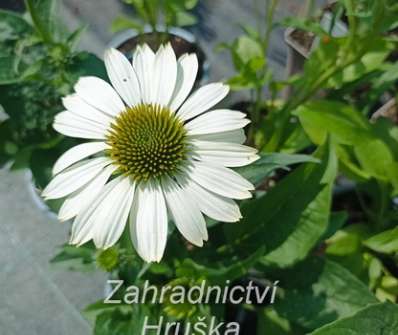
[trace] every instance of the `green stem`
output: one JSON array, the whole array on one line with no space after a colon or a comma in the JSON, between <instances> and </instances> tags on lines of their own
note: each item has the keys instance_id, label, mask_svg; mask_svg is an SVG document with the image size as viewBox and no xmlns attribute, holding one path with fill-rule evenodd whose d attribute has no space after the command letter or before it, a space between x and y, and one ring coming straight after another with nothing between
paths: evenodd
<instances>
[{"instance_id":1,"label":"green stem","mask_svg":"<svg viewBox=\"0 0 398 335\"><path fill-rule=\"evenodd\" d=\"M350 33L349 37L350 41L354 41L356 37L357 27L357 20L354 14L354 8L355 8L353 0L346 0L346 5L347 13L349 24L349 29Z\"/></svg>"},{"instance_id":2,"label":"green stem","mask_svg":"<svg viewBox=\"0 0 398 335\"><path fill-rule=\"evenodd\" d=\"M314 15L315 9L315 4L316 6L315 0L307 0L306 9L306 18L310 18Z\"/></svg>"},{"instance_id":3,"label":"green stem","mask_svg":"<svg viewBox=\"0 0 398 335\"><path fill-rule=\"evenodd\" d=\"M380 181L378 181L378 185L380 190L380 204L377 219L377 224L378 224L380 228L382 228L384 224L384 217L387 210L388 209L389 199L388 185Z\"/></svg>"},{"instance_id":4,"label":"green stem","mask_svg":"<svg viewBox=\"0 0 398 335\"><path fill-rule=\"evenodd\" d=\"M375 216L372 211L371 211L367 208L369 207L364 200L361 193L360 192L356 186L355 188L355 192L361 208L362 210L368 217L371 221L377 221Z\"/></svg>"},{"instance_id":5,"label":"green stem","mask_svg":"<svg viewBox=\"0 0 398 335\"><path fill-rule=\"evenodd\" d=\"M266 15L267 15L266 19L267 25L265 35L265 37L263 41L263 50L265 57L267 57L269 45L270 38L273 28L273 24L274 16L279 0L271 0L271 4L267 3L266 9L267 11Z\"/></svg>"},{"instance_id":6,"label":"green stem","mask_svg":"<svg viewBox=\"0 0 398 335\"><path fill-rule=\"evenodd\" d=\"M275 133L270 140L263 149L266 149L266 151L276 151L280 148L283 143L283 134L290 117L291 112L304 103L311 99L320 89L327 81L337 73L361 59L366 50L361 50L356 57L346 60L340 65L338 60L335 65L327 70L320 76L316 78L313 83L309 85L309 90L303 90L301 94L299 93L291 100L287 102L280 112L281 116L280 120ZM350 48L351 44L349 40L345 48ZM343 54L347 54L344 51Z\"/></svg>"},{"instance_id":7,"label":"green stem","mask_svg":"<svg viewBox=\"0 0 398 335\"><path fill-rule=\"evenodd\" d=\"M46 27L43 27L42 21L40 18L40 13L38 13L35 6L33 2L33 0L25 0L25 4L28 11L31 17L33 25L38 34L40 35L44 43L51 44L54 42L52 37L50 33Z\"/></svg>"},{"instance_id":8,"label":"green stem","mask_svg":"<svg viewBox=\"0 0 398 335\"><path fill-rule=\"evenodd\" d=\"M157 17L156 8L154 12L152 9L153 9L150 3L150 1L144 1L143 6L144 4L144 9L146 13L146 15L148 19L149 24L151 27L152 31L156 34L157 34Z\"/></svg>"},{"instance_id":9,"label":"green stem","mask_svg":"<svg viewBox=\"0 0 398 335\"><path fill-rule=\"evenodd\" d=\"M252 92L252 96L251 103L252 101L251 116L252 124L249 133L249 142L254 144L254 135L258 126L261 121L261 107L263 99L263 86L259 86ZM261 38L261 42L263 50L263 55L266 60L268 54L269 44L270 39L273 28L273 22L274 16L279 0L271 0L271 2L268 0L266 2L266 29L265 34L263 38ZM265 66L257 74L261 81L267 73L266 62L264 62ZM258 25L259 34L261 34L260 24Z\"/></svg>"}]
</instances>

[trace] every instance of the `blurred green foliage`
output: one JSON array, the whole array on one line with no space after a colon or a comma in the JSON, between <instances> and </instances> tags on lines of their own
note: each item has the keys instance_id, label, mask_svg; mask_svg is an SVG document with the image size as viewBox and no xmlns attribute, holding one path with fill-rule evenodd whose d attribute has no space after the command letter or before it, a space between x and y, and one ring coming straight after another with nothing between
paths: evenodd
<instances>
[{"instance_id":1,"label":"blurred green foliage","mask_svg":"<svg viewBox=\"0 0 398 335\"><path fill-rule=\"evenodd\" d=\"M225 224L208 220L210 241L202 248L195 248L171 230L165 257L160 264L145 264L133 250L127 228L118 244L110 250L97 252L91 242L79 248L64 246L53 262L77 270L105 269L111 278L125 280L119 296L131 285L143 286L146 279L158 287L177 284L190 288L205 280L209 284L239 283L253 279L263 284L278 281L280 289L274 305L239 306L240 311L255 313L257 320L257 334L286 335L311 334L319 335L355 333L369 335L398 333L398 312L396 304L398 295L398 219L396 198L398 194L398 128L396 122L386 117L375 118L375 111L388 100L397 97L397 48L398 6L394 0L340 0L332 9L332 27L320 25L320 16L288 19L277 25L273 20L278 1L270 0L266 2L267 24L262 28L243 27L244 34L222 48L229 51L237 73L228 81L234 90L250 92L247 110L253 122L248 134L249 143L258 147L262 158L250 166L236 170L256 185L255 198L240 202L243 218L239 224ZM14 167L30 166L45 181L51 161L70 144L50 130L53 116L61 110L60 97L69 93L76 79L87 72L101 76L102 64L91 55L73 51L81 31L68 34L56 23L52 1L27 1L28 18L7 12L0 12L0 44L0 101L10 118L0 124L0 162L13 161ZM87 307L85 314L94 324L94 332L98 335L141 333L145 315L156 325L161 314L171 321L189 322L200 317L224 319L230 305L174 305L167 301L162 304L134 305L120 304L108 305L100 301ZM270 69L267 59L271 31L282 24L312 35L314 44L301 72L283 81L278 81ZM115 22L115 30L130 27L141 30L146 23L156 30L160 22L168 27L194 23L190 13L197 1L149 1L129 0L139 15L140 21L123 18ZM345 23L349 29L345 36L336 37L331 33L337 20ZM285 88L291 89L288 99L280 99ZM38 15L38 10L49 15Z\"/></svg>"},{"instance_id":2,"label":"blurred green foliage","mask_svg":"<svg viewBox=\"0 0 398 335\"><path fill-rule=\"evenodd\" d=\"M165 27L166 32L172 27L178 27L191 26L197 23L197 17L191 12L198 5L198 0L122 0L134 9L136 16L135 18L123 15L115 19L112 25L112 31L115 32L127 29L133 29L143 33L146 27L150 27L153 32L157 32L161 25Z\"/></svg>"},{"instance_id":3,"label":"blurred green foliage","mask_svg":"<svg viewBox=\"0 0 398 335\"><path fill-rule=\"evenodd\" d=\"M80 76L89 75L105 76L104 64L95 56L86 52L80 52L76 50L82 28L70 33L65 30L55 12L56 0L27 0L25 4L28 11L25 16L1 9L0 14L0 104L9 118L0 123L0 165L11 163L12 169L29 168L33 171L34 177L38 186L43 187L49 180L51 167L59 154L76 142L70 140L66 140L52 129L52 123L55 115L63 110L61 98L71 92L74 84Z\"/></svg>"}]
</instances>

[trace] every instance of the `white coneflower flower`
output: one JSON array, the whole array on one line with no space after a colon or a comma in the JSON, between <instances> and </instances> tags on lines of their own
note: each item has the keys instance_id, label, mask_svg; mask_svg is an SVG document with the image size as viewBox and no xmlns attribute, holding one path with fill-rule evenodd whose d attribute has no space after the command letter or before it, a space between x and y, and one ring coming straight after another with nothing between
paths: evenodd
<instances>
[{"instance_id":1,"label":"white coneflower flower","mask_svg":"<svg viewBox=\"0 0 398 335\"><path fill-rule=\"evenodd\" d=\"M53 169L54 178L42 193L46 200L67 197L58 215L62 221L75 218L71 235L71 244L81 245L92 239L98 248L106 249L115 244L121 235L129 218L132 241L139 255L148 262L161 260L166 244L168 232L168 212L182 235L194 245L201 246L208 237L203 213L216 220L233 223L241 218L240 210L232 199L250 198L253 185L229 168L247 165L257 159L256 150L243 145L245 138L242 128L250 122L243 113L225 109L206 112L228 95L229 87L221 83L213 83L200 88L187 99L194 84L198 68L197 56L185 54L177 60L172 48L169 44L160 47L156 54L146 45L137 48L131 65L124 55L113 48L105 53L105 63L108 75L113 87L105 81L95 77L82 77L75 86L75 94L66 97L63 101L66 110L55 117L54 129L67 136L94 140L74 147L60 157Z\"/></svg>"}]
</instances>

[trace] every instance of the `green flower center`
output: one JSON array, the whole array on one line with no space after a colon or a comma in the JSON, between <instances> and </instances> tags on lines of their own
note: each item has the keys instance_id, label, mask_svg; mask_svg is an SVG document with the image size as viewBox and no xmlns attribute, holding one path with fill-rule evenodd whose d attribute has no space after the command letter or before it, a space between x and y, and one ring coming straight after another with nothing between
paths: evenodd
<instances>
[{"instance_id":1,"label":"green flower center","mask_svg":"<svg viewBox=\"0 0 398 335\"><path fill-rule=\"evenodd\" d=\"M131 176L136 181L146 181L152 178L159 178L165 175L171 176L175 174L186 158L187 154L187 150L186 131L182 122L166 107L161 107L157 105L145 104L141 104L127 109L118 115L111 126L111 130L107 138L107 142L110 146L110 155L114 162L118 165L121 172Z\"/></svg>"}]
</instances>

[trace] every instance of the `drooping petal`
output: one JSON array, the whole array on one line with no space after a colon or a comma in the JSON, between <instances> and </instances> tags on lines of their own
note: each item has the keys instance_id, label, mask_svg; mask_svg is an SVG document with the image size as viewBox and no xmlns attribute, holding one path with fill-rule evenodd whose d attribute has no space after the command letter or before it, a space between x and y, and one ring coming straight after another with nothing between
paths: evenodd
<instances>
[{"instance_id":1,"label":"drooping petal","mask_svg":"<svg viewBox=\"0 0 398 335\"><path fill-rule=\"evenodd\" d=\"M76 94L72 94L62 99L63 104L66 109L70 112L76 115L91 121L94 121L101 124L106 127L109 127L110 123L112 122L113 118L107 114L95 108L86 102L79 96Z\"/></svg>"},{"instance_id":2,"label":"drooping petal","mask_svg":"<svg viewBox=\"0 0 398 335\"><path fill-rule=\"evenodd\" d=\"M194 157L199 160L216 164L221 165L227 167L235 167L244 166L250 164L258 159L257 150L253 148L239 144L231 143L216 142L206 141L192 140L191 143L194 148Z\"/></svg>"},{"instance_id":3,"label":"drooping petal","mask_svg":"<svg viewBox=\"0 0 398 335\"><path fill-rule=\"evenodd\" d=\"M117 116L121 112L125 110L125 106L121 99L112 86L105 81L99 78L95 77L81 77L77 83L74 88L77 94L85 101L97 109L109 115L113 116Z\"/></svg>"},{"instance_id":4,"label":"drooping petal","mask_svg":"<svg viewBox=\"0 0 398 335\"><path fill-rule=\"evenodd\" d=\"M216 142L229 143L233 143L242 144L246 142L246 137L245 133L243 129L237 129L231 131L221 132L209 134L194 135L189 137L193 140L209 141Z\"/></svg>"},{"instance_id":5,"label":"drooping petal","mask_svg":"<svg viewBox=\"0 0 398 335\"><path fill-rule=\"evenodd\" d=\"M210 191L225 197L235 199L246 199L252 196L249 190L254 190L254 186L240 175L231 169L221 166L204 162L192 161L192 166L190 166L188 173L196 183Z\"/></svg>"},{"instance_id":6,"label":"drooping petal","mask_svg":"<svg viewBox=\"0 0 398 335\"><path fill-rule=\"evenodd\" d=\"M114 165L111 165L103 169L91 182L80 189L70 195L64 202L59 211L58 218L62 221L66 221L71 219L79 214L83 210L93 202L100 194L108 180L112 174L118 167Z\"/></svg>"},{"instance_id":7,"label":"drooping petal","mask_svg":"<svg viewBox=\"0 0 398 335\"><path fill-rule=\"evenodd\" d=\"M141 101L141 95L139 83L137 76L132 65L128 60L121 52L113 48L106 51L104 58L105 64L109 78L113 86L125 102L125 103L131 107L138 105Z\"/></svg>"},{"instance_id":8,"label":"drooping petal","mask_svg":"<svg viewBox=\"0 0 398 335\"><path fill-rule=\"evenodd\" d=\"M78 214L73 225L70 244L82 245L93 238L97 248L106 249L115 244L122 234L126 224L128 216L134 196L135 186L129 177L119 176L106 184L101 193L87 208Z\"/></svg>"},{"instance_id":9,"label":"drooping petal","mask_svg":"<svg viewBox=\"0 0 398 335\"><path fill-rule=\"evenodd\" d=\"M178 180L194 198L201 212L202 212L211 218L218 221L227 222L237 222L242 218L239 207L233 200L221 196L207 190L200 186L191 179L189 178L183 178L183 181L179 178Z\"/></svg>"},{"instance_id":10,"label":"drooping petal","mask_svg":"<svg viewBox=\"0 0 398 335\"><path fill-rule=\"evenodd\" d=\"M168 106L176 85L177 73L177 62L175 54L173 49L170 43L166 45L160 47L156 54L154 64L154 68L152 88L154 91L152 104L157 104L161 106Z\"/></svg>"},{"instance_id":11,"label":"drooping petal","mask_svg":"<svg viewBox=\"0 0 398 335\"><path fill-rule=\"evenodd\" d=\"M203 246L203 241L207 241L208 237L207 230L205 221L195 200L190 193L188 193L186 189L182 188L170 178L164 181L163 188L167 204L173 218L174 223L180 232L188 241L197 246Z\"/></svg>"},{"instance_id":12,"label":"drooping petal","mask_svg":"<svg viewBox=\"0 0 398 335\"><path fill-rule=\"evenodd\" d=\"M94 235L94 242L97 248L106 249L114 245L118 241L124 230L126 225L133 201L135 192L135 182L133 182L131 178L127 177L121 176L119 180L115 182L115 186L111 192L99 202L96 211L97 228Z\"/></svg>"},{"instance_id":13,"label":"drooping petal","mask_svg":"<svg viewBox=\"0 0 398 335\"><path fill-rule=\"evenodd\" d=\"M144 44L143 46L138 46L134 54L133 59L133 66L138 78L139 84L140 84L141 96L143 103L150 103L153 99L153 75L154 69L155 55L148 45Z\"/></svg>"},{"instance_id":14,"label":"drooping petal","mask_svg":"<svg viewBox=\"0 0 398 335\"><path fill-rule=\"evenodd\" d=\"M198 60L196 54L184 54L178 59L177 70L178 68L177 75L176 85L170 103L170 109L173 111L177 111L181 104L185 101L192 89L194 85L198 70Z\"/></svg>"},{"instance_id":15,"label":"drooping petal","mask_svg":"<svg viewBox=\"0 0 398 335\"><path fill-rule=\"evenodd\" d=\"M90 139L103 140L106 138L106 134L108 130L102 125L98 123L92 122L78 116L68 111L64 111L56 115L53 125L53 128L58 132L66 136L79 138Z\"/></svg>"},{"instance_id":16,"label":"drooping petal","mask_svg":"<svg viewBox=\"0 0 398 335\"><path fill-rule=\"evenodd\" d=\"M186 124L186 128L190 136L195 135L207 134L230 131L239 129L244 127L251 122L245 116L245 114L237 111L227 110L215 110L204 114L190 121Z\"/></svg>"},{"instance_id":17,"label":"drooping petal","mask_svg":"<svg viewBox=\"0 0 398 335\"><path fill-rule=\"evenodd\" d=\"M68 169L54 177L47 187L45 189L41 195L47 199L56 199L65 197L74 192L89 182L102 171L102 169L111 163L111 159L104 157L100 157L82 162Z\"/></svg>"},{"instance_id":18,"label":"drooping petal","mask_svg":"<svg viewBox=\"0 0 398 335\"><path fill-rule=\"evenodd\" d=\"M67 151L58 159L53 168L53 174L55 175L79 161L97 153L106 149L109 146L104 142L87 142L89 143L84 143L71 148Z\"/></svg>"},{"instance_id":19,"label":"drooping petal","mask_svg":"<svg viewBox=\"0 0 398 335\"><path fill-rule=\"evenodd\" d=\"M137 189L137 195L132 208L130 216L130 230L133 243L139 255L147 262L159 262L163 255L166 246L168 231L167 209L163 193L159 184L155 183L148 183L144 184L140 184Z\"/></svg>"},{"instance_id":20,"label":"drooping petal","mask_svg":"<svg viewBox=\"0 0 398 335\"><path fill-rule=\"evenodd\" d=\"M181 107L178 111L177 114L181 119L185 121L195 117L208 110L214 106L226 97L229 91L229 86L225 85L221 83L213 83L204 86L200 88L189 97Z\"/></svg>"}]
</instances>

